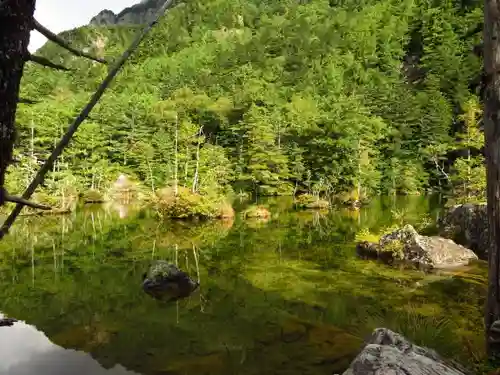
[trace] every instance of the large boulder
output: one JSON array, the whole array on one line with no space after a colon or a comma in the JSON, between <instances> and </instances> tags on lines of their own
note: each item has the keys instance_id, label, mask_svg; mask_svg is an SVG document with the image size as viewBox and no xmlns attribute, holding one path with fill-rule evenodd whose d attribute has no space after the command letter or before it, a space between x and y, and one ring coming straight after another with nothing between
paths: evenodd
<instances>
[{"instance_id":1,"label":"large boulder","mask_svg":"<svg viewBox=\"0 0 500 375\"><path fill-rule=\"evenodd\" d=\"M473 204L469 203L452 207L446 212L439 222L440 235L446 238L449 238L462 245L474 251L480 259L487 259L488 255L489 241L487 210L487 204Z\"/></svg>"},{"instance_id":2,"label":"large boulder","mask_svg":"<svg viewBox=\"0 0 500 375\"><path fill-rule=\"evenodd\" d=\"M443 359L433 350L423 347L417 346L401 335L385 328L377 328L360 353L353 361L350 366L342 375L467 375L470 373L457 363Z\"/></svg>"},{"instance_id":3,"label":"large boulder","mask_svg":"<svg viewBox=\"0 0 500 375\"><path fill-rule=\"evenodd\" d=\"M451 240L436 236L431 237L427 236L419 235L411 225L407 225L402 228L385 235L381 237L378 245L380 253L386 253L386 259L389 254L393 259L405 261L413 263L424 268L448 268L466 265L472 260L478 259L475 253L469 249L457 244Z\"/></svg>"}]
</instances>

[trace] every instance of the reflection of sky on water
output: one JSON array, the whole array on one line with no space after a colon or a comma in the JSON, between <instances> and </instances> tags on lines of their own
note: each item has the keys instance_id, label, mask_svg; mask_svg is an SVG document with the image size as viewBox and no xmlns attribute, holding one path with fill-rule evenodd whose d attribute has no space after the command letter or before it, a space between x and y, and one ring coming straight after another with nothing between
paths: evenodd
<instances>
[{"instance_id":1,"label":"reflection of sky on water","mask_svg":"<svg viewBox=\"0 0 500 375\"><path fill-rule=\"evenodd\" d=\"M141 375L135 372L130 371L119 365L109 369L104 368L88 354L70 349L65 349L52 343L43 333L34 327L22 322L18 322L10 327L0 327L0 375L7 375L123 375ZM5 317L1 312L0 319Z\"/></svg>"}]
</instances>

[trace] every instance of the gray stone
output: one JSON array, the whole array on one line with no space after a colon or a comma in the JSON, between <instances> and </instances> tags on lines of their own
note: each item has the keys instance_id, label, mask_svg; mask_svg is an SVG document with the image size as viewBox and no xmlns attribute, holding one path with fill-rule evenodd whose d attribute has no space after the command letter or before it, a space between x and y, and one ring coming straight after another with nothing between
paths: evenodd
<instances>
[{"instance_id":1,"label":"gray stone","mask_svg":"<svg viewBox=\"0 0 500 375\"><path fill-rule=\"evenodd\" d=\"M472 260L478 260L477 256L473 251L455 243L454 241L436 236L431 237L427 236L419 235L411 225L407 225L402 228L384 236L380 239L379 244L381 251L392 251L394 258L406 261L428 268L448 268L466 265Z\"/></svg>"},{"instance_id":2,"label":"gray stone","mask_svg":"<svg viewBox=\"0 0 500 375\"><path fill-rule=\"evenodd\" d=\"M136 25L144 24L151 20L156 12L163 4L165 0L144 0L139 3L124 9L120 13L116 14L108 9L102 11L91 19L90 24L99 26L108 25Z\"/></svg>"},{"instance_id":3,"label":"gray stone","mask_svg":"<svg viewBox=\"0 0 500 375\"><path fill-rule=\"evenodd\" d=\"M480 259L486 260L488 256L489 242L489 232L487 212L487 204L473 204L469 203L452 207L447 211L439 222L439 234L445 238L449 238L462 245L474 251Z\"/></svg>"},{"instance_id":4,"label":"gray stone","mask_svg":"<svg viewBox=\"0 0 500 375\"><path fill-rule=\"evenodd\" d=\"M433 350L415 345L401 335L386 328L376 328L366 345L343 374L344 375L471 375L468 371L457 363L446 360Z\"/></svg>"}]
</instances>

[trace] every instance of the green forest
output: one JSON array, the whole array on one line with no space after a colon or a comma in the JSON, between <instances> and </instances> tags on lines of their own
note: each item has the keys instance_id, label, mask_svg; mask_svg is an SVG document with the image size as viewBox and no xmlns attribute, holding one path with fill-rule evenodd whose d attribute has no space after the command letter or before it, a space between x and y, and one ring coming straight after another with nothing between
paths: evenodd
<instances>
[{"instance_id":1,"label":"green forest","mask_svg":"<svg viewBox=\"0 0 500 375\"><path fill-rule=\"evenodd\" d=\"M47 178L42 190L47 196L64 197L108 189L119 174L128 174L149 192L176 184L201 194L226 194L287 195L299 192L330 196L367 197L379 194L421 194L438 191L462 200L483 199L485 182L479 79L483 60L473 52L483 35L473 32L482 21L482 2L473 0L267 0L190 0L169 10L131 59L78 132ZM27 63L20 96L38 101L33 105L20 104L17 117L18 141L15 152L16 164L9 169L7 190L17 193L25 188L64 131L106 75L109 67L72 55L50 41L36 53L71 69L66 73ZM87 26L60 34L75 46L113 62L126 48L139 28L120 26L107 27Z\"/></svg>"}]
</instances>

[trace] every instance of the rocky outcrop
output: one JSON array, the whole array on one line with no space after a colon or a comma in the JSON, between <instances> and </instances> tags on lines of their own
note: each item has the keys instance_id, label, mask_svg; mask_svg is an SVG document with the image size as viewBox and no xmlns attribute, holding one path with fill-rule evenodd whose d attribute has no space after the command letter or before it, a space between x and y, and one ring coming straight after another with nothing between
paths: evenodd
<instances>
[{"instance_id":1,"label":"rocky outcrop","mask_svg":"<svg viewBox=\"0 0 500 375\"><path fill-rule=\"evenodd\" d=\"M417 346L401 335L385 328L377 328L360 353L353 361L350 366L342 375L469 375L469 372L457 363L443 359L433 350L423 347Z\"/></svg>"},{"instance_id":2,"label":"rocky outcrop","mask_svg":"<svg viewBox=\"0 0 500 375\"><path fill-rule=\"evenodd\" d=\"M448 210L439 222L440 235L446 238L449 238L462 245L474 251L480 259L487 259L488 255L489 241L487 209L486 204L473 204L469 203L455 206Z\"/></svg>"},{"instance_id":3,"label":"rocky outcrop","mask_svg":"<svg viewBox=\"0 0 500 375\"><path fill-rule=\"evenodd\" d=\"M144 0L139 3L130 7L126 8L117 14L107 9L102 11L91 19L90 24L99 26L106 25L132 25L143 24L151 20L156 12L163 4L165 0Z\"/></svg>"},{"instance_id":4,"label":"rocky outcrop","mask_svg":"<svg viewBox=\"0 0 500 375\"><path fill-rule=\"evenodd\" d=\"M359 243L357 247L359 253L369 258L375 257L375 251L378 258L386 261L393 260L398 260L410 262L425 268L448 268L466 265L472 260L479 259L474 252L446 238L435 236L430 237L419 235L411 225L407 225L402 228L381 237L378 244L372 244L367 242Z\"/></svg>"}]
</instances>

